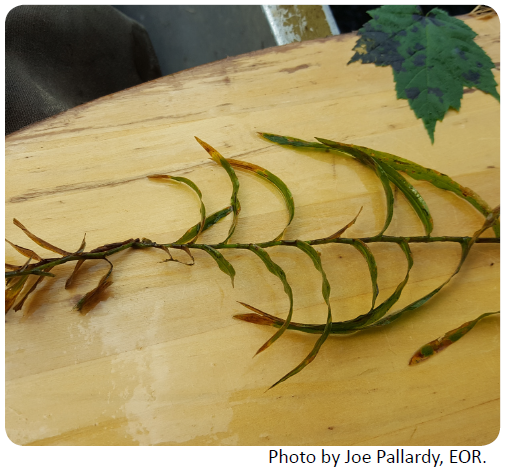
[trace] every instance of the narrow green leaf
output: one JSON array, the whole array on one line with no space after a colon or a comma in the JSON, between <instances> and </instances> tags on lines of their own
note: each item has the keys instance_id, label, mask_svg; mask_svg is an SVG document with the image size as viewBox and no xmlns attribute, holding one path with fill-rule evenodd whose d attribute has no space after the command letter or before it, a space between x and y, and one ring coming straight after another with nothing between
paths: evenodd
<instances>
[{"instance_id":1,"label":"narrow green leaf","mask_svg":"<svg viewBox=\"0 0 507 470\"><path fill-rule=\"evenodd\" d=\"M386 212L386 219L383 227L377 236L381 236L386 231L390 224L392 220L394 208L394 196L390 185L388 176L380 165L375 160L371 159L373 163L373 167L382 184L386 198L387 209Z\"/></svg>"},{"instance_id":2,"label":"narrow green leaf","mask_svg":"<svg viewBox=\"0 0 507 470\"><path fill-rule=\"evenodd\" d=\"M45 271L35 268L31 268L33 269L28 269L22 272L23 275L31 275L40 276L51 277L55 277L54 273L46 272ZM16 278L20 276L20 272L16 271L10 271L5 273L5 277L7 281L7 279L12 279ZM36 265L31 265L34 266Z\"/></svg>"},{"instance_id":3,"label":"narrow green leaf","mask_svg":"<svg viewBox=\"0 0 507 470\"><path fill-rule=\"evenodd\" d=\"M231 205L225 208L214 213L206 218L204 225L204 227L201 232L202 233L228 215L233 209ZM201 223L199 222L188 230L182 237L175 242L177 244L184 244L190 242L190 240L195 239L196 235L200 231Z\"/></svg>"},{"instance_id":4,"label":"narrow green leaf","mask_svg":"<svg viewBox=\"0 0 507 470\"><path fill-rule=\"evenodd\" d=\"M366 261L370 272L371 281L372 285L372 305L371 309L374 310L375 302L379 292L377 281L377 276L378 274L376 261L371 251L367 245L362 241L358 239L354 239L351 244L355 248L360 252Z\"/></svg>"},{"instance_id":5,"label":"narrow green leaf","mask_svg":"<svg viewBox=\"0 0 507 470\"><path fill-rule=\"evenodd\" d=\"M384 226L378 236L382 235L387 229L392 221L394 204L394 197L389 182L389 180L385 172L378 162L374 161L369 155L362 152L356 152L352 156L349 152L345 153L340 151L341 155L350 156L357 159L362 163L368 166L374 170L381 181L386 197L387 211ZM319 143L306 141L292 137L266 133L259 133L260 136L272 142L282 145L303 148L309 148L329 151L333 149L328 145L323 144L325 143ZM331 237L337 238L332 235ZM333 141L325 141L329 142Z\"/></svg>"},{"instance_id":6,"label":"narrow green leaf","mask_svg":"<svg viewBox=\"0 0 507 470\"><path fill-rule=\"evenodd\" d=\"M446 281L436 288L427 294L399 310L375 323L373 326L383 326L391 323L398 319L403 315L408 312L412 311L422 306L437 294L444 286L448 284L453 277L458 273L469 251L468 243L466 242L461 243L462 250L462 254L460 262L457 268L454 272Z\"/></svg>"},{"instance_id":7,"label":"narrow green leaf","mask_svg":"<svg viewBox=\"0 0 507 470\"><path fill-rule=\"evenodd\" d=\"M433 221L428 206L418 191L406 179L390 166L377 159L374 159L380 164L390 180L405 196L423 224L427 236L430 236L433 229Z\"/></svg>"},{"instance_id":8,"label":"narrow green leaf","mask_svg":"<svg viewBox=\"0 0 507 470\"><path fill-rule=\"evenodd\" d=\"M356 156L356 152L362 152L384 163L383 168L390 167L395 170L403 172L417 180L426 181L441 189L452 192L468 202L486 217L492 210L491 208L479 195L469 188L462 186L446 175L434 170L422 166L409 160L387 153L361 146L345 144L324 139L317 139L321 142L329 144L328 145L352 156ZM493 228L497 237L500 237L500 226L498 221Z\"/></svg>"},{"instance_id":9,"label":"narrow green leaf","mask_svg":"<svg viewBox=\"0 0 507 470\"><path fill-rule=\"evenodd\" d=\"M353 150L357 149L369 155L378 159L394 168L395 170L403 172L417 180L427 181L437 187L451 192L470 203L474 207L486 217L492 210L488 203L471 189L460 185L448 176L437 171L422 166L409 160L387 153L361 146L347 144L325 140L340 145L341 150L335 147L334 150L343 156L354 157ZM260 133L261 136L275 143L288 146L312 148L321 150L326 146L322 144L299 139L271 134ZM493 227L496 237L500 237L500 225L498 221Z\"/></svg>"},{"instance_id":10,"label":"narrow green leaf","mask_svg":"<svg viewBox=\"0 0 507 470\"><path fill-rule=\"evenodd\" d=\"M379 178L383 186L386 198L387 210L385 224L378 236L381 236L387 229L392 221L394 206L394 196L390 184L390 180L389 176L379 162L366 153L356 149L353 149L349 154L360 162L360 163L373 169ZM333 142L326 139L315 138L325 145L331 148L335 148L341 151L340 147Z\"/></svg>"},{"instance_id":11,"label":"narrow green leaf","mask_svg":"<svg viewBox=\"0 0 507 470\"><path fill-rule=\"evenodd\" d=\"M430 342L421 347L412 357L409 362L409 365L414 365L426 360L450 346L460 339L466 334L482 319L488 316L499 313L499 311L495 312L491 312L485 313L473 320L466 322L458 328L448 331L445 335Z\"/></svg>"},{"instance_id":12,"label":"narrow green leaf","mask_svg":"<svg viewBox=\"0 0 507 470\"><path fill-rule=\"evenodd\" d=\"M259 349L256 353L256 355L268 348L272 344L284 333L291 321L293 310L293 296L291 287L287 281L285 273L281 267L273 261L265 250L256 245L250 245L249 250L256 254L263 262L269 271L280 279L284 287L285 292L289 298L290 306L288 315L284 323L278 331L267 341Z\"/></svg>"},{"instance_id":13,"label":"narrow green leaf","mask_svg":"<svg viewBox=\"0 0 507 470\"><path fill-rule=\"evenodd\" d=\"M399 299L409 279L410 272L413 265L413 259L410 248L407 242L403 241L397 242L404 253L407 260L407 269L406 276L391 295L383 302L378 306L367 313L359 316L353 319L340 322L335 322L332 326L332 333L336 333L354 330L364 329L384 317L387 313Z\"/></svg>"},{"instance_id":14,"label":"narrow green leaf","mask_svg":"<svg viewBox=\"0 0 507 470\"><path fill-rule=\"evenodd\" d=\"M194 136L198 143L206 150L213 160L224 168L228 174L233 187L231 198L231 205L233 209L233 220L227 237L223 243L227 243L233 234L237 225L238 217L241 207L238 197L239 185L239 181L233 169L227 160L217 151L211 146L205 142Z\"/></svg>"},{"instance_id":15,"label":"narrow green leaf","mask_svg":"<svg viewBox=\"0 0 507 470\"><path fill-rule=\"evenodd\" d=\"M75 309L81 312L84 307L91 305L91 302L95 299L108 287L113 283L109 279L112 273L113 268L113 264L106 258L104 258L110 265L108 272L101 278L96 288L89 292L75 305Z\"/></svg>"},{"instance_id":16,"label":"narrow green leaf","mask_svg":"<svg viewBox=\"0 0 507 470\"><path fill-rule=\"evenodd\" d=\"M361 330L367 329L373 326L377 326L379 323L372 324L385 316L388 311L399 299L404 288L408 281L410 272L413 265L413 258L408 243L402 240L399 244L407 259L407 272L405 277L388 299L378 306L367 313L350 320L336 322L332 322L329 329L329 334L349 334ZM266 313L248 305L244 304L243 305L255 312L257 316L251 314L245 315L236 315L235 318L253 323L264 324L268 324L271 326L280 327L285 322L279 318ZM322 334L328 328L328 324L307 324L290 322L286 329L301 331L316 334Z\"/></svg>"},{"instance_id":17,"label":"narrow green leaf","mask_svg":"<svg viewBox=\"0 0 507 470\"><path fill-rule=\"evenodd\" d=\"M190 241L191 243L195 242L202 231L204 227L206 219L206 210L202 200L202 194L200 190L195 183L194 184L191 180L184 177L180 177L167 175L152 175L147 177L150 179L175 181L183 183L190 187L198 195L200 202L200 211L201 219L197 226L199 227L196 234Z\"/></svg>"},{"instance_id":18,"label":"narrow green leaf","mask_svg":"<svg viewBox=\"0 0 507 470\"><path fill-rule=\"evenodd\" d=\"M441 189L449 191L464 199L468 202L486 217L491 211L491 207L476 193L472 189L462 186L458 183L448 176L432 169L424 167L412 161L384 152L364 147L356 146L365 152L373 156L387 164L396 170L403 172L415 179L428 182Z\"/></svg>"},{"instance_id":19,"label":"narrow green leaf","mask_svg":"<svg viewBox=\"0 0 507 470\"><path fill-rule=\"evenodd\" d=\"M422 306L437 294L444 286L448 284L455 275L459 272L467 257L473 245L477 239L484 231L493 226L497 221L500 214L500 210L498 206L489 214L481 228L471 238L462 240L460 243L461 249L461 256L458 266L448 279L439 286L427 294L401 309L375 323L373 326L382 326L389 324L398 319L406 313L410 312Z\"/></svg>"},{"instance_id":20,"label":"narrow green leaf","mask_svg":"<svg viewBox=\"0 0 507 470\"><path fill-rule=\"evenodd\" d=\"M357 146L343 144L329 140L316 137L318 141L332 148L335 148L345 153L349 153L364 164L372 165L368 158L372 159L376 164L380 166L387 176L390 181L402 192L409 202L425 227L425 233L429 236L433 228L433 224L429 209L426 203L420 194L408 181L389 165L372 155L368 152L363 150Z\"/></svg>"},{"instance_id":21,"label":"narrow green leaf","mask_svg":"<svg viewBox=\"0 0 507 470\"><path fill-rule=\"evenodd\" d=\"M234 168L251 172L268 181L278 189L284 198L289 215L289 219L285 227L279 235L273 240L277 241L282 239L288 226L289 226L293 219L295 210L292 193L283 181L275 175L267 170L255 164L250 163L229 158L227 160L231 165Z\"/></svg>"},{"instance_id":22,"label":"narrow green leaf","mask_svg":"<svg viewBox=\"0 0 507 470\"><path fill-rule=\"evenodd\" d=\"M315 137L314 138L324 145L332 149L338 150L339 152L347 154L351 156L359 161L364 164L371 164L369 159L375 157L358 146L347 144L345 144L322 138Z\"/></svg>"},{"instance_id":23,"label":"narrow green leaf","mask_svg":"<svg viewBox=\"0 0 507 470\"><path fill-rule=\"evenodd\" d=\"M201 245L193 247L205 251L213 257L221 271L225 272L231 279L232 285L234 288L234 281L235 271L233 267L223 256L220 252L213 248L207 245Z\"/></svg>"},{"instance_id":24,"label":"narrow green leaf","mask_svg":"<svg viewBox=\"0 0 507 470\"><path fill-rule=\"evenodd\" d=\"M268 140L277 144L282 145L304 148L313 148L322 150L329 151L328 146L319 143L306 141L292 137L287 136L283 136L269 133L265 133L257 132L260 136Z\"/></svg>"},{"instance_id":25,"label":"narrow green leaf","mask_svg":"<svg viewBox=\"0 0 507 470\"><path fill-rule=\"evenodd\" d=\"M302 362L269 388L272 388L300 372L315 359L322 345L325 341L330 333L332 322L331 308L329 299L330 295L330 286L322 266L319 253L310 245L300 240L296 240L296 246L302 251L310 257L313 262L315 267L322 274L322 293L325 301L328 307L328 311L326 324L322 333L309 354Z\"/></svg>"},{"instance_id":26,"label":"narrow green leaf","mask_svg":"<svg viewBox=\"0 0 507 470\"><path fill-rule=\"evenodd\" d=\"M402 290L406 284L413 261L408 244L404 242L400 243L408 262L408 268L406 277L391 296L382 304L367 314L361 315L354 319L342 322L332 322L330 334L349 334L359 330L363 330L385 326L395 321L405 314L422 306L437 294L460 270L477 238L486 230L495 225L500 215L500 210L498 206L491 211L483 225L471 238L465 238L460 242L461 250L461 255L459 263L452 275L442 284L424 296L392 314L384 316L399 298ZM262 324L279 327L283 324L283 320L244 304L248 308L252 310L257 314L236 315L235 318L253 323ZM306 324L291 322L286 329L301 331L314 334L321 334L327 325L321 324Z\"/></svg>"},{"instance_id":27,"label":"narrow green leaf","mask_svg":"<svg viewBox=\"0 0 507 470\"><path fill-rule=\"evenodd\" d=\"M44 270L43 270L34 269L27 273L29 275L34 275L46 277L55 277L55 275L54 274Z\"/></svg>"}]
</instances>

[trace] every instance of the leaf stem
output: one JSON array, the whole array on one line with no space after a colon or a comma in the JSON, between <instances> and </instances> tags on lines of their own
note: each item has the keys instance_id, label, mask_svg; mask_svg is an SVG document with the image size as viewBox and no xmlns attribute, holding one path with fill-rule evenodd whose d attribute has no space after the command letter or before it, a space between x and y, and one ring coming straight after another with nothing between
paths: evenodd
<instances>
[{"instance_id":1,"label":"leaf stem","mask_svg":"<svg viewBox=\"0 0 507 470\"><path fill-rule=\"evenodd\" d=\"M108 245L104 245L104 251L93 250L89 252L75 253L59 258L44 259L34 264L30 265L23 271L23 275L34 274L40 275L40 271L73 261L95 259L104 259L114 254L130 248L142 249L149 248L163 248L161 247L180 249L198 249L211 248L216 250L227 249L249 249L253 244L249 243L233 243L203 244L189 243L185 244L173 243L159 244L146 239L129 239L121 245L111 244L112 248L107 249ZM308 245L343 244L353 245L356 239L366 244L371 243L399 243L404 241L408 243L424 243L445 242L462 243L472 238L467 236L461 237L444 236L436 237L421 236L409 237L400 237L383 235L378 236L359 238L337 238L333 239L323 238L305 241ZM297 240L276 240L254 244L263 248L278 246L296 246ZM500 238L489 238L485 237L476 239L475 243L500 243ZM20 276L20 271L5 271L5 278Z\"/></svg>"},{"instance_id":2,"label":"leaf stem","mask_svg":"<svg viewBox=\"0 0 507 470\"><path fill-rule=\"evenodd\" d=\"M361 238L339 238L333 239L323 238L304 241L310 245L323 245L332 243L352 245L355 240L359 240L366 244L371 243L399 243L403 241L410 243L421 243L448 242L461 243L472 238L468 236L461 237L443 236L438 237L418 236L413 237L389 236L382 235L382 236L367 237ZM296 246L296 240L279 240L254 244L262 248L267 248L275 246ZM215 244L205 245L217 249L249 249L250 244L234 243L236 244L223 244ZM198 244L192 244L180 245L175 243L163 244L168 248L181 248L185 246L189 248L200 248L204 245ZM474 243L500 243L500 238L478 238Z\"/></svg>"}]
</instances>

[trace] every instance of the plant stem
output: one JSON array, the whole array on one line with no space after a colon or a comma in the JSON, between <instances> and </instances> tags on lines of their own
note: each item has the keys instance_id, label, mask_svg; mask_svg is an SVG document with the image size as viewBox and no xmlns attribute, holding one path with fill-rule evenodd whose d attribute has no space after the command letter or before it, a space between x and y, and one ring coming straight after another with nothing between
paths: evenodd
<instances>
[{"instance_id":1,"label":"plant stem","mask_svg":"<svg viewBox=\"0 0 507 470\"><path fill-rule=\"evenodd\" d=\"M420 243L449 242L460 243L472 238L467 236L461 237L452 237L448 236L434 237L423 236L413 237L400 237L382 235L381 236L358 238L344 238L328 239L324 238L305 241L308 245L322 245L334 243L341 244L352 244L354 240L360 240L367 244L370 243L398 243L402 241L409 243ZM267 248L275 246L292 246L296 245L296 240L281 240L258 243L253 243L262 248ZM213 244L205 245L217 249L248 249L251 244L244 244L238 243L236 244ZM184 247L201 249L204 245L191 243L184 245L173 243L161 245L170 248L182 248ZM500 243L500 238L478 238L475 243Z\"/></svg>"},{"instance_id":2,"label":"plant stem","mask_svg":"<svg viewBox=\"0 0 507 470\"><path fill-rule=\"evenodd\" d=\"M23 270L22 275L40 275L41 270L64 264L71 261L94 259L105 259L114 254L129 248L135 248L139 249L150 248L169 248L180 249L187 248L202 249L206 246L219 250L222 249L248 249L252 244L232 243L208 244L210 245L192 243L184 244L170 243L164 244L160 244L144 239L131 239L118 246L118 244L110 244L115 246L107 250L107 245L104 246L104 251L76 253L60 258L56 258L44 259L35 264L30 265L30 269ZM383 236L367 237L355 239L351 238L344 238L328 239L324 238L305 241L308 245L343 244L351 244L358 239L365 243L398 243L404 240L408 243L422 243L449 242L460 243L471 239L471 237L452 237L448 236L434 237L423 236L409 237L400 237L381 235ZM277 241L271 241L254 244L262 248L267 248L275 246L296 246L296 240L281 240ZM500 238L478 238L475 243L500 243ZM5 278L15 277L21 274L17 271L9 271L5 273Z\"/></svg>"}]
</instances>

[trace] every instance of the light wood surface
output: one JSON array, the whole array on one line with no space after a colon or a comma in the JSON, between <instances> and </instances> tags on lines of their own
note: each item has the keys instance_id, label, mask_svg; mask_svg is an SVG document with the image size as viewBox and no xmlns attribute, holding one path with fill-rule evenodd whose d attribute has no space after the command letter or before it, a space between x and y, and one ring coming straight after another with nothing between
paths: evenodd
<instances>
[{"instance_id":1,"label":"light wood surface","mask_svg":"<svg viewBox=\"0 0 507 470\"><path fill-rule=\"evenodd\" d=\"M424 364L408 368L408 359L420 346L477 315L499 308L499 245L475 245L460 274L433 301L400 322L374 332L327 340L316 360L298 375L266 393L266 389L303 359L317 338L289 331L266 352L251 358L274 330L237 321L231 317L246 310L235 301L243 301L280 316L286 315L288 302L281 285L252 254L231 250L224 254L237 270L235 289L209 256L198 251L194 267L162 262L162 253L142 250L114 255L114 282L104 299L84 317L71 309L78 298L93 287L108 267L105 262L86 262L72 289L63 289L73 265L55 268L56 279L45 280L21 312L9 312L6 317L6 430L15 444L155 445L482 445L493 441L499 433L499 316L488 317L456 345ZM460 112L450 111L436 129L434 146L405 100L396 100L391 69L357 64L347 65L356 36L345 35L260 51L187 70L89 103L10 135L6 140L6 238L25 247L38 248L11 223L14 216L39 236L67 250L77 250L85 232L88 248L133 237L146 237L159 242L173 241L199 220L198 200L188 188L149 181L148 174L163 173L189 177L201 188L208 213L227 206L232 188L224 170L213 163L192 136L200 137L226 156L262 165L283 179L293 192L297 214L285 238L306 240L331 234L364 209L349 236L372 236L384 224L385 204L380 184L371 171L347 159L275 146L257 137L258 130L310 139L317 136L391 152L447 174L476 191L492 206L499 204L499 102L474 89L464 95ZM371 286L365 261L350 246L319 247L330 284L334 320L350 318L366 311L371 300ZM234 241L264 242L279 234L287 217L281 196L255 177L239 172L242 210ZM272 258L284 268L295 293L294 321L325 322L319 275L308 258L291 247L271 249ZM413 246L415 265L399 305L406 305L443 282L458 263L459 247L449 245ZM435 225L434 235L472 235L484 218L465 202L426 183L413 182L430 206ZM379 266L380 301L386 298L405 275L406 262L399 248L385 244L372 247ZM479 35L477 41L498 65L494 75L499 83L499 18L482 21L466 17L466 21ZM397 194L395 216L388 235L423 235L423 228L403 197ZM201 237L204 242L221 242L229 228L229 217ZM6 262L20 263L20 255L7 246Z\"/></svg>"}]
</instances>

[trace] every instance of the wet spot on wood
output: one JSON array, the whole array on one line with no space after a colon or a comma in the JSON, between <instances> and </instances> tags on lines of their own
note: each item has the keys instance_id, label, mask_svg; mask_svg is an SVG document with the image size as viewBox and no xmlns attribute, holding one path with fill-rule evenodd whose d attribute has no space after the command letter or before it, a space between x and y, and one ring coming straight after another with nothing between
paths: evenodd
<instances>
[{"instance_id":1,"label":"wet spot on wood","mask_svg":"<svg viewBox=\"0 0 507 470\"><path fill-rule=\"evenodd\" d=\"M292 68L289 68L281 69L280 72L293 73L299 70L309 68L309 65L307 64L303 64Z\"/></svg>"}]
</instances>

